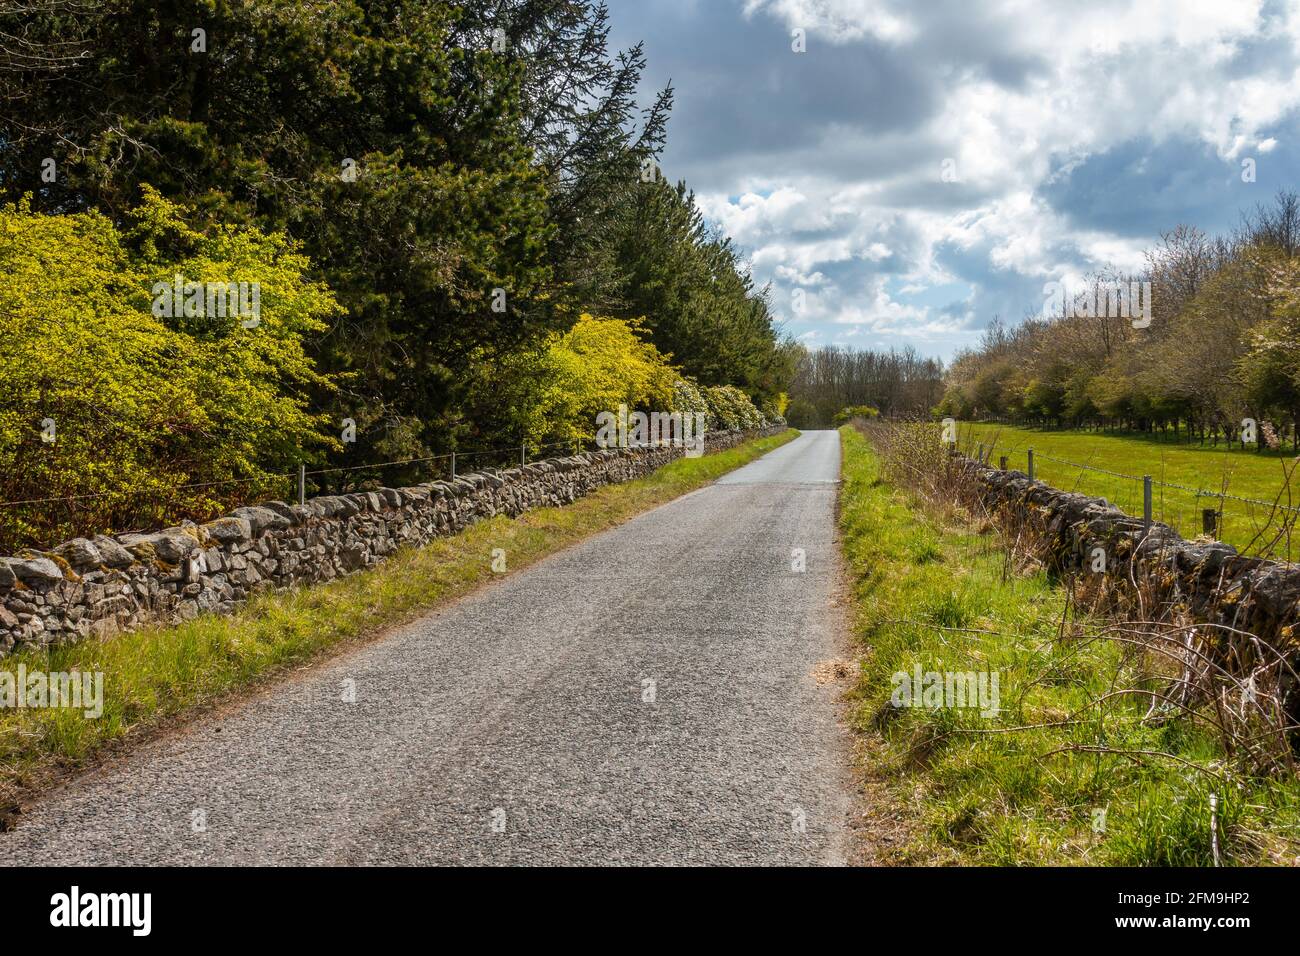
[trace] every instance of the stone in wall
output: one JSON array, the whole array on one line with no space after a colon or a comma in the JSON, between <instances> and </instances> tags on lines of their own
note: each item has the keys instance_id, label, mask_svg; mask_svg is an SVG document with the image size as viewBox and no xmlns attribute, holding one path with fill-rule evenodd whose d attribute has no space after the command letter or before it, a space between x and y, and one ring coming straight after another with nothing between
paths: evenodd
<instances>
[{"instance_id":1,"label":"stone in wall","mask_svg":"<svg viewBox=\"0 0 1300 956\"><path fill-rule=\"evenodd\" d=\"M178 623L205 613L229 614L254 594L328 581L375 565L403 546L421 546L437 537L455 534L474 522L502 514L512 517L538 507L566 505L602 486L644 476L684 454L684 448L665 446L606 450L544 460L502 470L491 469L404 488L387 488L311 498L302 505L273 501L235 509L229 515L201 524L190 522L156 532L72 539L50 550L0 558L0 657L18 647L39 647L113 635L151 622ZM716 431L706 435L706 453L720 451L750 439L785 431L783 424L753 431Z\"/></svg>"},{"instance_id":2,"label":"stone in wall","mask_svg":"<svg viewBox=\"0 0 1300 956\"><path fill-rule=\"evenodd\" d=\"M1174 609L1196 621L1226 626L1253 634L1281 649L1300 648L1300 636L1292 633L1300 619L1300 566L1242 555L1230 544L1207 540L1187 541L1165 524L1128 515L1104 499L1058 490L1017 471L1002 471L958 455L955 463L973 479L983 505L993 514L1006 514L1033 525L1042 543L1042 556L1055 571L1072 574L1090 574L1090 554L1099 546L1106 557L1108 576L1120 590L1132 590L1130 581L1141 582L1145 594L1155 596L1159 610Z\"/></svg>"}]
</instances>

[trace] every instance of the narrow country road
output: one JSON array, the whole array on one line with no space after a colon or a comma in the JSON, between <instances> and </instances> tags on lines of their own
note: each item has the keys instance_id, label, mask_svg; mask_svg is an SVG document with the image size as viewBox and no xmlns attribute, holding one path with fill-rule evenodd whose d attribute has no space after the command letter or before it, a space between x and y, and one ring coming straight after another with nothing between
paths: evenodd
<instances>
[{"instance_id":1,"label":"narrow country road","mask_svg":"<svg viewBox=\"0 0 1300 956\"><path fill-rule=\"evenodd\" d=\"M846 747L837 719L838 686L813 680L816 664L839 656L844 623L836 603L835 505L839 466L839 436L812 431L715 483L500 580L375 642L314 667L88 775L28 809L12 832L0 834L0 859L18 864L830 864L847 859L850 807ZM792 571L793 549L806 554L806 571Z\"/></svg>"}]
</instances>

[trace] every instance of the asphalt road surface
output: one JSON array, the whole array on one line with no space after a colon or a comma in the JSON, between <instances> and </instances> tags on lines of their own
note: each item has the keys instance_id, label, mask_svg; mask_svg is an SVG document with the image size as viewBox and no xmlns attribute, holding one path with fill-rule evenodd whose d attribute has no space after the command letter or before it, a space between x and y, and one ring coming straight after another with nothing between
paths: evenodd
<instances>
[{"instance_id":1,"label":"asphalt road surface","mask_svg":"<svg viewBox=\"0 0 1300 956\"><path fill-rule=\"evenodd\" d=\"M838 656L844 625L837 606L834 513L839 467L839 435L812 431L718 481L488 586L376 641L301 673L74 781L28 809L0 840L0 860L22 864L835 864L849 856L847 745L837 719L839 686L814 680L815 665Z\"/></svg>"}]
</instances>

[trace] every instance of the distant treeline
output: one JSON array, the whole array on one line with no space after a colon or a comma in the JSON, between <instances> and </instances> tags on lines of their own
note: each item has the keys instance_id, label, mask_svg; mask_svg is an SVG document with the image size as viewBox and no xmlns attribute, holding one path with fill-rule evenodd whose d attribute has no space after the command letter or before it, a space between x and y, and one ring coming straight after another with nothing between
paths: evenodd
<instances>
[{"instance_id":1,"label":"distant treeline","mask_svg":"<svg viewBox=\"0 0 1300 956\"><path fill-rule=\"evenodd\" d=\"M924 418L930 416L943 395L943 367L941 361L920 357L912 347L888 351L852 350L827 346L814 350L803 349L798 353L786 417L792 426L807 428L823 428L833 426L837 412L852 406L868 406L891 418Z\"/></svg>"},{"instance_id":2,"label":"distant treeline","mask_svg":"<svg viewBox=\"0 0 1300 956\"><path fill-rule=\"evenodd\" d=\"M1163 234L1161 243L1147 254L1147 268L1139 275L1095 275L1090 288L1066 297L1071 306L1061 317L1028 319L1013 328L994 320L977 349L960 352L950 366L939 413L963 419L989 419L1060 426L1110 427L1146 431L1169 429L1193 439L1238 438L1244 418L1258 421L1261 448L1289 435L1294 441L1300 408L1300 200L1294 192L1283 192L1270 204L1255 208L1229 236L1212 237L1186 224ZM1148 282L1150 301L1124 315L1111 292Z\"/></svg>"}]
</instances>

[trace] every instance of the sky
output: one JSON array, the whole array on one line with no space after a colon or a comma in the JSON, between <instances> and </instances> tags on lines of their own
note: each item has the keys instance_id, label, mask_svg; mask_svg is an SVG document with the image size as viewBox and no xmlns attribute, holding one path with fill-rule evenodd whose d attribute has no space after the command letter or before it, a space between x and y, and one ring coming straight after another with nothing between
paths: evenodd
<instances>
[{"instance_id":1,"label":"sky","mask_svg":"<svg viewBox=\"0 0 1300 956\"><path fill-rule=\"evenodd\" d=\"M1055 0L610 0L611 42L621 49L643 40L648 62L641 99L672 81L676 97L661 169L670 180L686 179L706 217L739 245L759 284L771 283L772 304L787 334L807 344L867 348L913 346L924 355L947 359L976 342L994 316L1013 323L1043 311L1047 283L1073 288L1099 269L1137 270L1162 233L1184 222L1216 235L1237 227L1243 213L1300 182L1300 3L1245 0Z\"/></svg>"}]
</instances>

